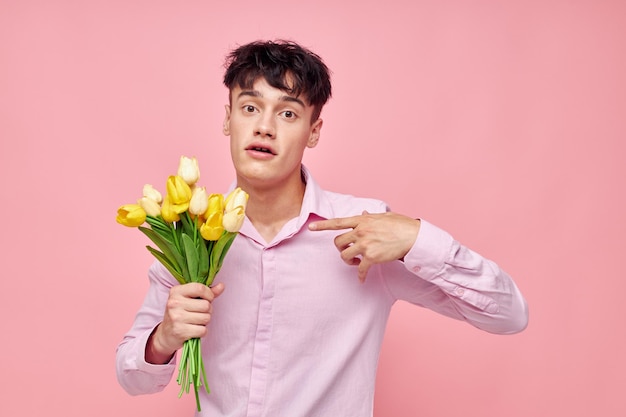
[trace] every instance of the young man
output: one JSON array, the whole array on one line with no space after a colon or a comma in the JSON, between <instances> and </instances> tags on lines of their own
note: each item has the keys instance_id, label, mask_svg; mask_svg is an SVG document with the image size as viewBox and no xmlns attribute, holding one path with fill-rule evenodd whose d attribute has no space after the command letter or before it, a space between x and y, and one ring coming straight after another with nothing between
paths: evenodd
<instances>
[{"instance_id":1,"label":"young man","mask_svg":"<svg viewBox=\"0 0 626 417\"><path fill-rule=\"evenodd\" d=\"M527 326L527 305L512 279L495 264L456 242L449 234L427 222L390 212L384 202L333 193L321 189L301 162L305 149L317 146L322 126L321 109L332 93L328 69L317 55L291 42L255 42L235 49L229 56L224 81L230 92L223 129L230 138L232 159L236 172L236 184L249 194L247 218L224 263L213 289L199 284L181 285L157 262L149 270L150 288L133 326L117 349L117 370L120 383L131 395L162 391L175 371L175 353L188 338L202 337L202 348L211 394L201 393L202 416L372 416L377 358L390 308L400 299L467 322L484 331L503 334L519 332Z\"/></svg>"}]
</instances>

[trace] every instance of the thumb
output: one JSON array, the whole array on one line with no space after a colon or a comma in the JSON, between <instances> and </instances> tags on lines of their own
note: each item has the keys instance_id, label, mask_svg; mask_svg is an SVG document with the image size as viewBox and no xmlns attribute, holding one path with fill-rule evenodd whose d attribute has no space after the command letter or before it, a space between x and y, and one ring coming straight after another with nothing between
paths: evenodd
<instances>
[{"instance_id":1,"label":"thumb","mask_svg":"<svg viewBox=\"0 0 626 417\"><path fill-rule=\"evenodd\" d=\"M215 297L217 297L222 294L225 288L225 285L221 282L210 288L213 293Z\"/></svg>"}]
</instances>

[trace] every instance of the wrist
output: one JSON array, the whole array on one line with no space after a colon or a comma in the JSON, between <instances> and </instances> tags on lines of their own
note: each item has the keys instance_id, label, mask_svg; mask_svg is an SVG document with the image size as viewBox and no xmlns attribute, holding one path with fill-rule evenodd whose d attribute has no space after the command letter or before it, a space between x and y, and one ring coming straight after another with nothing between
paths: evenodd
<instances>
[{"instance_id":1,"label":"wrist","mask_svg":"<svg viewBox=\"0 0 626 417\"><path fill-rule=\"evenodd\" d=\"M174 355L176 351L169 350L163 346L158 337L159 324L152 332L148 339L146 344L144 356L147 363L160 365L169 363Z\"/></svg>"},{"instance_id":2,"label":"wrist","mask_svg":"<svg viewBox=\"0 0 626 417\"><path fill-rule=\"evenodd\" d=\"M403 255L398 259L404 262L404 260L407 255L411 250L415 244L416 241L419 234L421 224L421 220L418 218L416 219L411 219L410 227L407 227L406 229L408 233L406 242L407 242L406 250L405 250Z\"/></svg>"}]
</instances>

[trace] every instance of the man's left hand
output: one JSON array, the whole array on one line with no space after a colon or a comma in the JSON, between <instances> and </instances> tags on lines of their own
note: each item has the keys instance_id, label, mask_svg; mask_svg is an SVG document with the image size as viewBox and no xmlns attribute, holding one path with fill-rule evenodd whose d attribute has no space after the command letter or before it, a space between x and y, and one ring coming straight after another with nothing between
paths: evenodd
<instances>
[{"instance_id":1,"label":"man's left hand","mask_svg":"<svg viewBox=\"0 0 626 417\"><path fill-rule=\"evenodd\" d=\"M358 274L360 281L364 282L369 269L374 264L401 259L407 254L415 242L420 229L420 220L391 212L371 214L364 210L362 215L343 218L337 218L313 222L308 226L311 231L353 229L335 237L334 242L341 254L342 259L348 264L358 266Z\"/></svg>"}]
</instances>

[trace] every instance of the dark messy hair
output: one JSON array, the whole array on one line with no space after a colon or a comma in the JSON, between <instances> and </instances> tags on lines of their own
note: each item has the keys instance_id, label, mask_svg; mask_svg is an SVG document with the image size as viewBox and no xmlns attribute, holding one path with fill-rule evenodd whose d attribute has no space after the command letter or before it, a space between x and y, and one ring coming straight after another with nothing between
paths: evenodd
<instances>
[{"instance_id":1,"label":"dark messy hair","mask_svg":"<svg viewBox=\"0 0 626 417\"><path fill-rule=\"evenodd\" d=\"M318 119L323 106L327 102L331 95L330 71L319 56L294 42L283 40L274 41L257 41L240 46L228 54L225 64L224 84L231 90L236 87L247 89L251 88L256 80L262 76L272 87L285 91L295 96L303 95L308 103L314 108L311 122Z\"/></svg>"}]
</instances>

